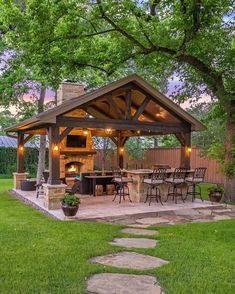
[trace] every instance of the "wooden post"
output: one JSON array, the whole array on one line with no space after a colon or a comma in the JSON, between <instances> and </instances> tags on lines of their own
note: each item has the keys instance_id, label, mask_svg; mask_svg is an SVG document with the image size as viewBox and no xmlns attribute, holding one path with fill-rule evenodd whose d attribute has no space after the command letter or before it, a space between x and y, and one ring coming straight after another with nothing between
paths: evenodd
<instances>
[{"instance_id":1,"label":"wooden post","mask_svg":"<svg viewBox=\"0 0 235 294\"><path fill-rule=\"evenodd\" d=\"M24 163L24 155L25 151L24 144L24 133L18 132L18 136L17 153L17 173L23 173L25 172Z\"/></svg>"},{"instance_id":2,"label":"wooden post","mask_svg":"<svg viewBox=\"0 0 235 294\"><path fill-rule=\"evenodd\" d=\"M184 140L183 145L181 142L181 162L180 166L186 168L186 169L190 169L190 163L191 145L191 132L187 132L189 133L184 133Z\"/></svg>"},{"instance_id":3,"label":"wooden post","mask_svg":"<svg viewBox=\"0 0 235 294\"><path fill-rule=\"evenodd\" d=\"M122 169L124 165L124 150L125 138L121 137L121 135L119 132L119 136L117 142L117 163L118 167L120 167Z\"/></svg>"},{"instance_id":4,"label":"wooden post","mask_svg":"<svg viewBox=\"0 0 235 294\"><path fill-rule=\"evenodd\" d=\"M61 184L60 177L60 146L59 148L60 140L59 127L55 126L51 126L50 128L49 126L49 131L48 135L49 139L49 175L48 184L55 185Z\"/></svg>"}]
</instances>

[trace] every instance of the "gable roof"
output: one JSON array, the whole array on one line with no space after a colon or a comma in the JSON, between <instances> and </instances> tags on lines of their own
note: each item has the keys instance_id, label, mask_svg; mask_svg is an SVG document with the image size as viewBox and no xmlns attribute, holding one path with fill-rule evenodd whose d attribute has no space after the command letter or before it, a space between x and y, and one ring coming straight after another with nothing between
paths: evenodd
<instances>
[{"instance_id":1,"label":"gable roof","mask_svg":"<svg viewBox=\"0 0 235 294\"><path fill-rule=\"evenodd\" d=\"M49 123L56 123L56 117L70 111L96 99L103 96L124 86L130 83L133 83L146 92L156 103L160 103L162 107L167 109L177 116L191 125L191 131L200 131L205 130L205 126L198 120L188 113L178 105L171 100L153 87L138 75L134 74L126 77L117 81L110 83L104 86L92 91L66 101L62 104L39 114L29 119L12 126L6 129L7 132L13 132L25 129L30 126L31 127L38 126Z\"/></svg>"}]
</instances>

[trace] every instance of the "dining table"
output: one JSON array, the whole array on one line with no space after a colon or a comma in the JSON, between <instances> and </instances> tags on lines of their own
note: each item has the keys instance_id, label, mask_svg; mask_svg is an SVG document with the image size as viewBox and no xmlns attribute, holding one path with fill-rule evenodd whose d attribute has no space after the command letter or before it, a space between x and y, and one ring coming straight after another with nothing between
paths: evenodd
<instances>
[{"instance_id":1,"label":"dining table","mask_svg":"<svg viewBox=\"0 0 235 294\"><path fill-rule=\"evenodd\" d=\"M96 186L97 180L102 179L110 179L110 180L114 178L114 175L89 175L84 177L89 180L89 194L92 195L92 193L95 198L96 195Z\"/></svg>"}]
</instances>

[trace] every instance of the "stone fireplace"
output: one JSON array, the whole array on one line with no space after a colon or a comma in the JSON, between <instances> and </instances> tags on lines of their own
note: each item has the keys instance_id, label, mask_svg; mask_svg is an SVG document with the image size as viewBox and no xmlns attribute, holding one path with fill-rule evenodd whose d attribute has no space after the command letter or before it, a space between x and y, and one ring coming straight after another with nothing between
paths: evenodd
<instances>
[{"instance_id":1,"label":"stone fireplace","mask_svg":"<svg viewBox=\"0 0 235 294\"><path fill-rule=\"evenodd\" d=\"M70 162L66 164L65 165L65 177L73 177L80 173L80 171L82 163L80 162L79 162L74 161Z\"/></svg>"},{"instance_id":2,"label":"stone fireplace","mask_svg":"<svg viewBox=\"0 0 235 294\"><path fill-rule=\"evenodd\" d=\"M93 154L83 155L79 155L79 151L78 154L66 154L60 155L60 177L63 178L73 178L83 172L85 172L92 171L94 167L94 151Z\"/></svg>"}]
</instances>

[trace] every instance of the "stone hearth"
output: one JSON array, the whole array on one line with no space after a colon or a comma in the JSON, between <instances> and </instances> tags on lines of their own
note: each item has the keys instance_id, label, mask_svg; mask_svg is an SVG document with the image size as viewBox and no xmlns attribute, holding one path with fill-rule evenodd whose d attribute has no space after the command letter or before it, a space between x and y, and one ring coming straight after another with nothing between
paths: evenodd
<instances>
[{"instance_id":1,"label":"stone hearth","mask_svg":"<svg viewBox=\"0 0 235 294\"><path fill-rule=\"evenodd\" d=\"M94 156L93 154L83 155L79 155L79 152L78 154L70 155L60 155L60 177L63 178L68 177L72 176L71 177L75 176L75 174L80 174L78 173L92 171L94 167ZM67 168L69 163L71 163L72 168L71 166L72 171L70 172L66 171L66 166Z\"/></svg>"}]
</instances>

